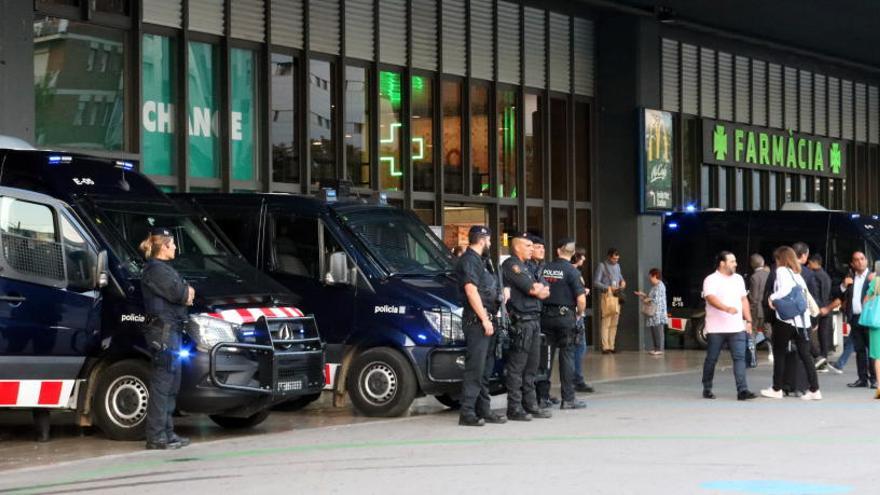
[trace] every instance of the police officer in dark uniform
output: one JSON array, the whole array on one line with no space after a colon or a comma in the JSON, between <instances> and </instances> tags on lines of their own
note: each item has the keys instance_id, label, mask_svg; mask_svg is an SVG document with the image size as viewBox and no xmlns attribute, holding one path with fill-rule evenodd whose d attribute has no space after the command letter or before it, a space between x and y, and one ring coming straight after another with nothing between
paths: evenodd
<instances>
[{"instance_id":1,"label":"police officer in dark uniform","mask_svg":"<svg viewBox=\"0 0 880 495\"><path fill-rule=\"evenodd\" d=\"M146 340L152 354L152 371L149 387L149 399L146 422L146 449L177 449L190 444L189 439L176 435L173 430L172 415L175 409L176 397L180 387L181 376L180 351L183 326L187 318L187 307L192 305L195 292L169 263L175 256L176 246L171 232L164 228L152 228L149 237L139 245L147 260L141 276L141 285L145 310L147 315Z\"/></svg>"},{"instance_id":2,"label":"police officer in dark uniform","mask_svg":"<svg viewBox=\"0 0 880 495\"><path fill-rule=\"evenodd\" d=\"M578 409L586 407L586 403L575 398L574 351L580 333L577 328L577 318L585 313L586 305L586 290L582 283L579 271L570 262L575 250L575 242L571 239L562 239L556 245L557 258L544 266L542 273L543 279L549 284L550 296L543 302L541 325L551 347L550 357L551 369L554 353L559 350L559 371L562 395L561 409ZM547 383L549 389L549 376Z\"/></svg>"},{"instance_id":3,"label":"police officer in dark uniform","mask_svg":"<svg viewBox=\"0 0 880 495\"><path fill-rule=\"evenodd\" d=\"M465 426L482 426L486 423L502 424L507 421L505 417L492 412L490 408L489 382L495 363L495 322L501 299L501 290L498 283L498 278L488 258L491 244L491 232L485 226L472 226L468 233L469 247L459 259L456 268L456 273L463 295L462 305L464 309L462 323L467 345L467 351L461 402L459 424Z\"/></svg>"},{"instance_id":4,"label":"police officer in dark uniform","mask_svg":"<svg viewBox=\"0 0 880 495\"><path fill-rule=\"evenodd\" d=\"M510 297L507 306L511 322L510 333L510 346L505 367L508 396L507 415L510 420L523 421L530 421L532 417L545 418L551 417L550 411L539 409L535 388L535 377L539 364L541 340L540 333L540 301L549 297L549 288L537 281L525 262L532 257L532 242L526 233L513 236L511 244L513 255L504 262L502 268L505 289L509 289Z\"/></svg>"}]
</instances>

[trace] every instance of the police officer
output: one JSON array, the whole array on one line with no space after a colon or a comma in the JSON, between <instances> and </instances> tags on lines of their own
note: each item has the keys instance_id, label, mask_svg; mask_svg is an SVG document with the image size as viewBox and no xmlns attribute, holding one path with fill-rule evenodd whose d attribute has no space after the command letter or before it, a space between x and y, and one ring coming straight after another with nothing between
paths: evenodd
<instances>
[{"instance_id":1,"label":"police officer","mask_svg":"<svg viewBox=\"0 0 880 495\"><path fill-rule=\"evenodd\" d=\"M513 255L505 261L502 267L505 288L510 290L510 297L507 305L511 320L510 337L510 347L505 366L506 384L508 395L507 416L509 420L530 421L532 417L545 418L551 417L550 411L539 409L535 388L535 378L538 368L540 353L540 301L549 297L549 288L537 281L525 262L531 258L533 249L529 234L522 233L514 236L511 244Z\"/></svg>"},{"instance_id":2,"label":"police officer","mask_svg":"<svg viewBox=\"0 0 880 495\"><path fill-rule=\"evenodd\" d=\"M150 379L146 426L146 449L177 449L190 444L189 439L175 435L173 430L172 415L175 409L176 396L180 387L181 369L179 358L183 325L187 318L187 307L192 305L195 293L169 262L175 258L176 246L170 230L163 228L152 228L149 237L139 245L147 260L141 276L141 283L145 309L147 316L146 341L152 352L152 373Z\"/></svg>"},{"instance_id":3,"label":"police officer","mask_svg":"<svg viewBox=\"0 0 880 495\"><path fill-rule=\"evenodd\" d=\"M467 351L461 401L459 424L465 426L482 426L486 423L502 424L508 421L505 417L492 412L490 408L489 382L495 363L495 329L494 322L499 308L501 291L498 282L498 278L488 258L491 244L491 232L485 226L472 226L468 235L469 245L456 264L456 273L463 295L463 328L467 345Z\"/></svg>"},{"instance_id":4,"label":"police officer","mask_svg":"<svg viewBox=\"0 0 880 495\"><path fill-rule=\"evenodd\" d=\"M539 235L531 234L529 238L532 242L533 249L532 251L532 255L527 263L535 277L541 283L541 275L545 262L546 255L545 242Z\"/></svg>"},{"instance_id":5,"label":"police officer","mask_svg":"<svg viewBox=\"0 0 880 495\"><path fill-rule=\"evenodd\" d=\"M542 274L543 278L549 285L551 295L543 302L541 325L551 347L550 357L551 369L553 357L557 349L559 353L559 371L562 395L561 409L578 409L586 407L586 403L575 398L574 350L580 335L577 326L577 318L583 316L586 308L586 291L581 279L579 271L570 262L575 250L575 242L571 239L562 239L555 244L557 258L543 267Z\"/></svg>"}]
</instances>

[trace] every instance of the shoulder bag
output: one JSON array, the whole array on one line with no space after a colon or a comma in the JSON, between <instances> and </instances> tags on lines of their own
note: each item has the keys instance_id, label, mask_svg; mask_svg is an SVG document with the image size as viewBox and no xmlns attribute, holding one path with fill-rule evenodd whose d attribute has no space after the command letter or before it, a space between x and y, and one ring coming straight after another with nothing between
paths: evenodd
<instances>
[{"instance_id":1,"label":"shoulder bag","mask_svg":"<svg viewBox=\"0 0 880 495\"><path fill-rule=\"evenodd\" d=\"M621 313L620 312L620 301L611 289L602 292L600 304L601 306L601 315L605 317ZM609 275L610 280L610 274L604 262L602 264L603 268Z\"/></svg>"},{"instance_id":2,"label":"shoulder bag","mask_svg":"<svg viewBox=\"0 0 880 495\"><path fill-rule=\"evenodd\" d=\"M877 277L871 282L870 289L867 294L868 300L863 304L862 311L859 318L859 324L866 327L873 328L880 328L880 298L879 300L876 293L877 291Z\"/></svg>"},{"instance_id":3,"label":"shoulder bag","mask_svg":"<svg viewBox=\"0 0 880 495\"><path fill-rule=\"evenodd\" d=\"M787 269L795 285L786 296L775 300L773 303L781 320L792 320L797 317L803 315L807 308L806 289L799 285L790 269Z\"/></svg>"}]
</instances>

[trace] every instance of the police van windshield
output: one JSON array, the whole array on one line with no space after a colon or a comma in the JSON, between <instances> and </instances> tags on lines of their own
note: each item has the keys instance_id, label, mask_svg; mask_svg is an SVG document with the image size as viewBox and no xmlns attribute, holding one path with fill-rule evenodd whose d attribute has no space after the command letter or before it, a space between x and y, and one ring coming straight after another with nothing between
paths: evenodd
<instances>
[{"instance_id":1,"label":"police van windshield","mask_svg":"<svg viewBox=\"0 0 880 495\"><path fill-rule=\"evenodd\" d=\"M146 238L151 227L165 227L173 233L177 250L173 265L182 272L194 273L213 272L229 273L230 269L228 263L234 258L225 246L203 223L198 217L188 215L170 204L157 203L153 197L153 201L95 199L85 207L93 212L97 226L113 245L114 251L131 273L139 274L144 262L144 258L138 247L141 241Z\"/></svg>"},{"instance_id":2,"label":"police van windshield","mask_svg":"<svg viewBox=\"0 0 880 495\"><path fill-rule=\"evenodd\" d=\"M451 255L427 227L403 212L392 208L383 208L358 211L345 214L344 219L346 224L365 245L367 249L378 261L390 275L434 275L452 271Z\"/></svg>"}]
</instances>

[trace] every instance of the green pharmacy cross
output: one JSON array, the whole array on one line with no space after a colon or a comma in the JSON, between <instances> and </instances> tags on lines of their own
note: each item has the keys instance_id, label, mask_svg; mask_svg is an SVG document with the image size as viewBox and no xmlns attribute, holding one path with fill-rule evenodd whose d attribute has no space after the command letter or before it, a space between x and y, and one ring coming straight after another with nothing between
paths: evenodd
<instances>
[{"instance_id":1,"label":"green pharmacy cross","mask_svg":"<svg viewBox=\"0 0 880 495\"><path fill-rule=\"evenodd\" d=\"M379 161L388 163L391 177L399 177L403 175L402 171L396 169L395 157L391 156L381 156ZM402 124L398 122L390 123L389 129L390 133L388 138L380 138L380 144L394 144L396 135L395 130L400 128ZM420 137L413 137L410 142L418 144L418 153L413 154L412 159L415 160L420 160L424 158L424 138Z\"/></svg>"},{"instance_id":2,"label":"green pharmacy cross","mask_svg":"<svg viewBox=\"0 0 880 495\"><path fill-rule=\"evenodd\" d=\"M713 134L713 150L716 160L724 161L728 152L728 140L724 125L716 125Z\"/></svg>"}]
</instances>

